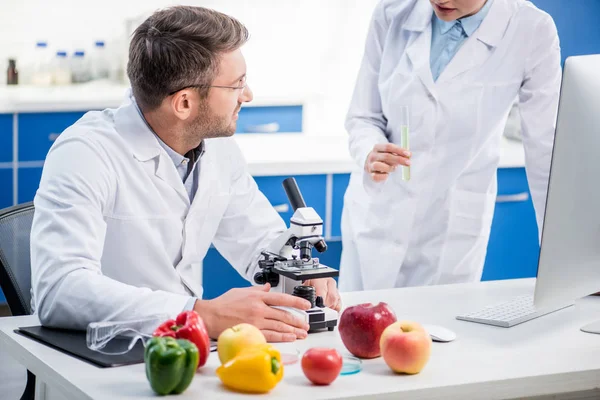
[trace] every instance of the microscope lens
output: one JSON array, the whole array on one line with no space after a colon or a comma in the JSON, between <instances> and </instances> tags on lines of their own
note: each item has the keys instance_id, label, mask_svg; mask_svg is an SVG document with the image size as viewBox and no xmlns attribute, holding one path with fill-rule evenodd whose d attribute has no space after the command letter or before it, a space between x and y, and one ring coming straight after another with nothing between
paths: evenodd
<instances>
[{"instance_id":1,"label":"microscope lens","mask_svg":"<svg viewBox=\"0 0 600 400\"><path fill-rule=\"evenodd\" d=\"M312 253L312 247L309 242L303 242L300 248L300 256L301 260L305 261L309 261L311 259Z\"/></svg>"}]
</instances>

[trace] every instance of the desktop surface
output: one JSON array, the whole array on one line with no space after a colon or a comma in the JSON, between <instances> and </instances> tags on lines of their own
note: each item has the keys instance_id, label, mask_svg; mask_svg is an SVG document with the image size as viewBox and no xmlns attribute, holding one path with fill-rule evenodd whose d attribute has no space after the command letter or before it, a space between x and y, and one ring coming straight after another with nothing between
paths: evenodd
<instances>
[{"instance_id":1,"label":"desktop surface","mask_svg":"<svg viewBox=\"0 0 600 400\"><path fill-rule=\"evenodd\" d=\"M588 297L577 301L575 306L520 324L509 329L456 320L456 315L533 292L535 279L526 279L391 290L342 293L344 306L367 302L385 301L392 306L398 318L443 326L455 332L458 338L450 343L433 343L430 361L420 374L411 376L393 374L380 358L363 361L363 370L355 375L339 377L330 387L313 387L303 375L299 363L286 367L284 380L269 394L267 398L307 398L314 399L337 398L380 398L459 399L478 398L501 399L593 390L600 381L600 336L581 332L580 327L600 317L600 297ZM34 325L37 321L35 316L0 319L0 351L6 351L33 371L41 379L71 399L132 399L155 398L146 379L143 364L102 369L68 356L13 332L19 326ZM218 364L218 358L213 352L207 365L199 371L187 391L177 397L183 399L233 399L250 397L228 391L222 387L214 371ZM305 340L277 346L284 352L296 349L302 351L315 346L336 347L346 355L337 331L312 334Z\"/></svg>"}]
</instances>

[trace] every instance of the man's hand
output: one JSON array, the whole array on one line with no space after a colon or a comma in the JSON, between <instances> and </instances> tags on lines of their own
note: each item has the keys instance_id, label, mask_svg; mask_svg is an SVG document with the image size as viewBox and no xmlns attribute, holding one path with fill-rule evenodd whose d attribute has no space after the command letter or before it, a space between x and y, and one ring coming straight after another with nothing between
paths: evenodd
<instances>
[{"instance_id":1,"label":"man's hand","mask_svg":"<svg viewBox=\"0 0 600 400\"><path fill-rule=\"evenodd\" d=\"M315 287L316 295L322 297L326 306L339 312L341 309L341 300L336 284L335 280L332 278L324 278L320 279L314 279L306 281L302 284Z\"/></svg>"},{"instance_id":2,"label":"man's hand","mask_svg":"<svg viewBox=\"0 0 600 400\"><path fill-rule=\"evenodd\" d=\"M398 166L410 166L410 161L411 153L396 145L391 143L387 143L385 144L376 144L373 149L369 154L365 163L365 171L369 173L373 181L378 182L382 182L386 180L391 172L395 171Z\"/></svg>"},{"instance_id":3,"label":"man's hand","mask_svg":"<svg viewBox=\"0 0 600 400\"><path fill-rule=\"evenodd\" d=\"M310 309L310 303L305 299L287 294L269 292L270 284L261 287L239 288L233 289L212 300L197 300L195 304L194 309L202 318L206 324L209 336L216 339L222 331L243 322L252 324L261 330L268 342L289 342L306 337L309 325L286 311L273 308L268 306L286 306L306 310Z\"/></svg>"}]
</instances>

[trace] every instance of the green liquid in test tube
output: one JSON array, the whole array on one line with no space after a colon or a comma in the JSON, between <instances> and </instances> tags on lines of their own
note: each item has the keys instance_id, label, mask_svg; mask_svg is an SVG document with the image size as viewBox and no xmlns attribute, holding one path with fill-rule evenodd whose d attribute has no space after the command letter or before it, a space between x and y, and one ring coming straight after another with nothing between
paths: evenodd
<instances>
[{"instance_id":1,"label":"green liquid in test tube","mask_svg":"<svg viewBox=\"0 0 600 400\"><path fill-rule=\"evenodd\" d=\"M400 128L401 132L401 147L406 150L410 150L409 135L409 111L408 106L402 106L400 109L401 124ZM402 180L406 181L410 180L410 166L402 166Z\"/></svg>"}]
</instances>

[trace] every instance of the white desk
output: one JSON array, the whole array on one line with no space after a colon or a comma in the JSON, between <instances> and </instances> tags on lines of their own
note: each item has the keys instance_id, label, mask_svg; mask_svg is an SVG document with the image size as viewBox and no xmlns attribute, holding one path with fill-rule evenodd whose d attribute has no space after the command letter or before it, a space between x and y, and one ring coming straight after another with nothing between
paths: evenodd
<instances>
[{"instance_id":1,"label":"white desk","mask_svg":"<svg viewBox=\"0 0 600 400\"><path fill-rule=\"evenodd\" d=\"M533 291L534 279L520 280L343 294L344 305L385 300L391 305L399 318L443 325L457 332L457 340L448 344L434 343L430 362L420 374L413 376L394 375L380 359L363 361L363 371L356 375L339 377L330 387L313 387L304 377L298 364L286 367L284 380L266 397L276 399L374 398L382 399L503 399L592 390L600 385L600 335L592 335L581 332L580 327L600 317L600 297L583 298L575 306L508 329L459 321L454 315ZM143 364L114 368L102 369L68 356L13 332L15 328L39 323L35 317L0 318L0 351L9 353L46 383L52 394L62 393L68 399L139 399L155 397L146 380ZM254 397L233 393L223 388L214 372L219 358L213 353L185 393L177 397L183 399L249 399ZM284 351L291 346L302 350L314 346L333 346L344 350L337 331L310 334L307 340L279 346Z\"/></svg>"}]
</instances>

